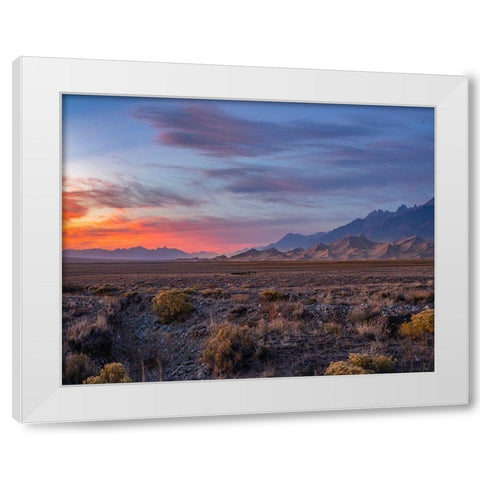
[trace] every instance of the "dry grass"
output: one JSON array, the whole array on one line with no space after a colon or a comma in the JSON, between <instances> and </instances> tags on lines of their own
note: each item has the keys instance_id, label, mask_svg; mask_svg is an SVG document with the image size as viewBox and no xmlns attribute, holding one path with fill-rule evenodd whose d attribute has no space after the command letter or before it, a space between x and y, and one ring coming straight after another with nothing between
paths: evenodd
<instances>
[{"instance_id":1,"label":"dry grass","mask_svg":"<svg viewBox=\"0 0 480 480\"><path fill-rule=\"evenodd\" d=\"M261 334L279 333L283 335L290 335L299 333L301 331L302 323L298 321L286 319L285 317L277 317L267 320L261 319L256 326L257 331Z\"/></svg>"},{"instance_id":2,"label":"dry grass","mask_svg":"<svg viewBox=\"0 0 480 480\"><path fill-rule=\"evenodd\" d=\"M409 291L405 294L405 299L407 303L412 304L417 304L421 302L429 302L427 303L433 302L434 298L434 293L433 289L417 289Z\"/></svg>"},{"instance_id":3,"label":"dry grass","mask_svg":"<svg viewBox=\"0 0 480 480\"><path fill-rule=\"evenodd\" d=\"M113 321L115 324L116 317L121 308L122 304L122 296L103 296L100 301L100 304L106 317L109 321ZM131 301L135 296L128 297Z\"/></svg>"},{"instance_id":4,"label":"dry grass","mask_svg":"<svg viewBox=\"0 0 480 480\"><path fill-rule=\"evenodd\" d=\"M323 331L327 334L332 334L336 336L337 337L341 336L343 330L343 326L339 323L335 322L326 322L322 325L323 327Z\"/></svg>"},{"instance_id":5,"label":"dry grass","mask_svg":"<svg viewBox=\"0 0 480 480\"><path fill-rule=\"evenodd\" d=\"M305 306L302 302L298 301L299 302L292 303L285 306L284 311L284 315L290 317L294 319L300 319L303 315L305 312Z\"/></svg>"},{"instance_id":6,"label":"dry grass","mask_svg":"<svg viewBox=\"0 0 480 480\"><path fill-rule=\"evenodd\" d=\"M331 292L327 292L324 296L323 300L321 301L325 304L333 304L336 302L336 298L334 294Z\"/></svg>"},{"instance_id":7,"label":"dry grass","mask_svg":"<svg viewBox=\"0 0 480 480\"><path fill-rule=\"evenodd\" d=\"M98 368L112 362L122 363L134 381L179 381L220 377L251 378L274 376L322 375L332 361L343 360L336 368L351 373L377 370L352 363L347 355L352 351L373 356L383 355L397 360L395 372L430 371L434 368L433 334L428 331L419 337L399 334L401 324L431 304L433 289L433 263L425 261L389 262L298 263L270 262L240 265L223 262L183 262L67 265L64 274L65 285L82 286L63 293L63 345L64 363L71 354L85 354ZM230 356L223 365L208 367L203 360L204 351L216 335L218 328L227 322L253 340L254 349L245 355L238 353L232 339L224 339L218 347L224 356ZM164 297L155 308L161 292L171 295L172 309ZM94 295L87 289L89 285L95 289L102 287L100 295ZM414 322L401 329L415 331ZM107 294L108 285L118 289ZM233 273L249 270L248 276ZM224 350L231 340L231 352ZM161 358L161 368L156 359Z\"/></svg>"},{"instance_id":8,"label":"dry grass","mask_svg":"<svg viewBox=\"0 0 480 480\"><path fill-rule=\"evenodd\" d=\"M355 324L355 328L358 333L361 337L369 336L373 336L377 339L379 339L385 335L385 323L381 320L374 321L368 321L360 323Z\"/></svg>"},{"instance_id":9,"label":"dry grass","mask_svg":"<svg viewBox=\"0 0 480 480\"><path fill-rule=\"evenodd\" d=\"M106 317L99 313L95 319L85 316L70 325L67 330L66 337L67 341L72 341L77 343L94 332L97 331L106 331L111 330Z\"/></svg>"}]
</instances>

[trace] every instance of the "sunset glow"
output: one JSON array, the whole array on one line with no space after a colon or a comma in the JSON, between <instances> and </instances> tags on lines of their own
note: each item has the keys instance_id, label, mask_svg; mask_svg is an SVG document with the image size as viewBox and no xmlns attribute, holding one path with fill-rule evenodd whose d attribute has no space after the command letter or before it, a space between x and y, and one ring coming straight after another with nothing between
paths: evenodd
<instances>
[{"instance_id":1,"label":"sunset glow","mask_svg":"<svg viewBox=\"0 0 480 480\"><path fill-rule=\"evenodd\" d=\"M71 95L63 95L63 249L158 247L177 248L189 253L204 251L223 254L276 241L289 232L309 234L330 229L361 216L376 208L395 209L401 204L422 204L434 195L434 111L427 108L334 105Z\"/></svg>"}]
</instances>

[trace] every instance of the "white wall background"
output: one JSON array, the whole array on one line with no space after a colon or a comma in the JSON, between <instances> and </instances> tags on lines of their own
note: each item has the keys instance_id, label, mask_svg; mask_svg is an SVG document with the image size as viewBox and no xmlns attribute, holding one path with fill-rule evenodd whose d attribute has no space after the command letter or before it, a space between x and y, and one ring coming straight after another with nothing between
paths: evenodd
<instances>
[{"instance_id":1,"label":"white wall background","mask_svg":"<svg viewBox=\"0 0 480 480\"><path fill-rule=\"evenodd\" d=\"M467 407L277 415L246 417L31 426L20 425L10 418L11 318L10 248L11 191L11 61L19 55L28 55L340 69L470 75L471 246L478 242L478 197L473 186L479 184L479 169L476 164L479 64L478 59L479 29L473 1L338 1L209 1L160 1L84 0L80 2L19 0L2 4L0 31L1 206L1 231L2 329L0 354L4 385L0 399L1 475L5 478L85 479L90 478L312 478L398 479L452 477L473 478L478 470L478 429L480 416L477 400L478 368L474 345L478 345L477 306L471 305L471 340L472 346L471 405ZM471 298L479 293L475 280L478 270L478 255L471 251Z\"/></svg>"}]
</instances>

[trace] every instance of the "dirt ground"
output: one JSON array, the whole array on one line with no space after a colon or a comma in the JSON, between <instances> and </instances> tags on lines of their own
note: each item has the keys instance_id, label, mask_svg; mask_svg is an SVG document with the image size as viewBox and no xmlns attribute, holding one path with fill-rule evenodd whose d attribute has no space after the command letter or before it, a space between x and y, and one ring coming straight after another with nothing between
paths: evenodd
<instances>
[{"instance_id":1,"label":"dirt ground","mask_svg":"<svg viewBox=\"0 0 480 480\"><path fill-rule=\"evenodd\" d=\"M97 375L105 364L116 362L124 365L132 381L169 381L205 379L323 375L332 362L348 361L350 353L368 354L372 357L385 356L392 360L392 372L434 371L434 333L414 337L402 335L398 328L422 310L434 309L434 265L432 260L400 260L396 261L322 262L243 262L189 261L130 263L63 263L63 343L64 383L82 383L89 375ZM163 321L154 310L154 298L160 291L173 292L190 307L168 322Z\"/></svg>"}]
</instances>

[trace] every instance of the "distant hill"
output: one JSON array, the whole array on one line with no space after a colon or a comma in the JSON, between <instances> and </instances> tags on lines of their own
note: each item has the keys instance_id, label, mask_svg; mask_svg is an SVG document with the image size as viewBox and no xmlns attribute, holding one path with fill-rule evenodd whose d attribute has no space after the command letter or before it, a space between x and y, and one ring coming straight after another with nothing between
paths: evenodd
<instances>
[{"instance_id":1,"label":"distant hill","mask_svg":"<svg viewBox=\"0 0 480 480\"><path fill-rule=\"evenodd\" d=\"M286 252L281 252L274 248L265 250L251 249L246 252L230 257L229 261L285 261L292 260L296 261L345 260L407 259L434 258L434 240L424 240L417 236L406 237L392 242L373 242L361 234L347 236L328 245L320 243L313 247L308 249L297 248Z\"/></svg>"},{"instance_id":2,"label":"distant hill","mask_svg":"<svg viewBox=\"0 0 480 480\"><path fill-rule=\"evenodd\" d=\"M207 252L203 251L191 253L190 254L178 249L165 247L153 249L147 249L138 245L137 247L116 249L115 250L99 249L100 248L79 250L71 249L67 249L63 251L63 259L67 261L84 260L122 261L161 261L181 259L206 258L212 258L218 255L214 252Z\"/></svg>"},{"instance_id":3,"label":"distant hill","mask_svg":"<svg viewBox=\"0 0 480 480\"><path fill-rule=\"evenodd\" d=\"M328 245L349 235L363 235L375 242L390 242L403 237L417 236L426 239L434 239L434 198L420 206L409 207L402 205L394 212L379 210L372 211L364 218L358 218L344 225L325 233L321 232L310 235L304 235L296 233L289 233L277 242L264 247L257 247L258 250L274 248L280 251L287 251L299 247L307 249L321 243Z\"/></svg>"},{"instance_id":4,"label":"distant hill","mask_svg":"<svg viewBox=\"0 0 480 480\"><path fill-rule=\"evenodd\" d=\"M320 232L310 235L304 235L297 233L288 233L277 242L270 245L241 250L230 256L230 260L244 261L255 260L321 259L380 258L422 258L433 257L434 215L434 198L422 205L410 207L402 205L394 212L379 210L372 211L365 218L358 218L344 225L327 232ZM68 249L63 251L63 260L68 261L98 260L107 261L158 261L196 259L208 259L225 260L227 256L205 251L187 253L178 249L165 247L153 249L147 249L141 246L109 250L99 248L80 250Z\"/></svg>"},{"instance_id":5,"label":"distant hill","mask_svg":"<svg viewBox=\"0 0 480 480\"><path fill-rule=\"evenodd\" d=\"M274 248L267 249L263 250L258 250L253 248L242 253L231 256L229 260L240 261L256 261L275 260L279 260L288 259L287 255Z\"/></svg>"},{"instance_id":6,"label":"distant hill","mask_svg":"<svg viewBox=\"0 0 480 480\"><path fill-rule=\"evenodd\" d=\"M321 239L325 234L325 232L320 232L310 235L304 235L296 233L289 233L277 242L266 247L264 249L275 248L282 251L287 251L296 248L309 248L318 244Z\"/></svg>"}]
</instances>

